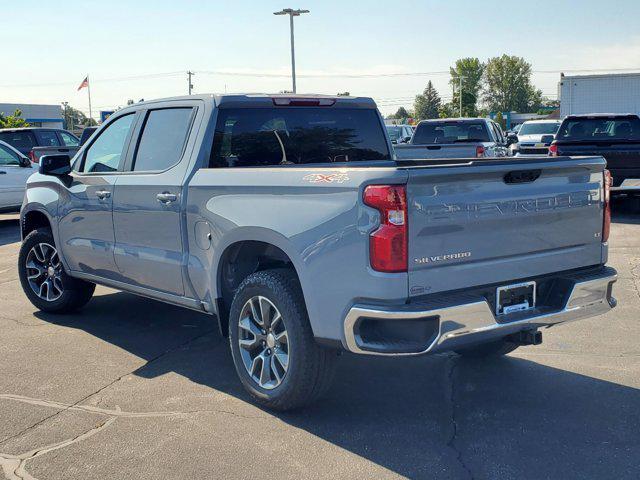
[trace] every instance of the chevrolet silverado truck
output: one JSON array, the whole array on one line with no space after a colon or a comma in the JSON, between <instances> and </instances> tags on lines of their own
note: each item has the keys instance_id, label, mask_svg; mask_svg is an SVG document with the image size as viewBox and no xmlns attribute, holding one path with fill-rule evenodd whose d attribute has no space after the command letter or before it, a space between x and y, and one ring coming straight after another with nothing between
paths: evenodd
<instances>
[{"instance_id":1,"label":"chevrolet silverado truck","mask_svg":"<svg viewBox=\"0 0 640 480\"><path fill-rule=\"evenodd\" d=\"M606 265L609 222L608 184L602 157L461 159L441 161L396 160L376 104L369 98L283 95L200 95L139 103L113 113L70 162L67 156L45 156L29 181L21 212L22 244L19 256L19 276L25 294L36 307L47 312L70 312L88 303L97 283L211 315L229 341L235 368L243 386L263 406L283 410L300 407L319 397L329 386L339 351L395 357L451 351L470 356L501 355L521 346L540 343L542 328L607 312L616 304L611 292L617 272Z\"/></svg>"},{"instance_id":2,"label":"chevrolet silverado truck","mask_svg":"<svg viewBox=\"0 0 640 480\"><path fill-rule=\"evenodd\" d=\"M562 123L554 141L551 145L549 154L553 156L574 155L598 155L604 157L607 163L607 169L611 172L612 182L611 193L615 195L623 194L632 195L640 195L640 117L635 114L594 114L590 115L572 115L565 118Z\"/></svg>"},{"instance_id":3,"label":"chevrolet silverado truck","mask_svg":"<svg viewBox=\"0 0 640 480\"><path fill-rule=\"evenodd\" d=\"M484 118L461 118L457 119L445 119L423 120L417 126L414 134L408 143L400 145L394 145L397 159L424 159L467 158L502 157L509 155L507 139L499 125L490 119Z\"/></svg>"}]
</instances>

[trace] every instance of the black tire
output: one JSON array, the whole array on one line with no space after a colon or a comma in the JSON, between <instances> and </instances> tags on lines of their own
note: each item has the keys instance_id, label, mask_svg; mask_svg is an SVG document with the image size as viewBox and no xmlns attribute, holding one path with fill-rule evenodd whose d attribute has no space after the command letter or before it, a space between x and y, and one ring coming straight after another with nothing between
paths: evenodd
<instances>
[{"instance_id":1,"label":"black tire","mask_svg":"<svg viewBox=\"0 0 640 480\"><path fill-rule=\"evenodd\" d=\"M330 386L334 376L337 352L320 346L315 341L310 325L302 292L297 278L292 271L285 269L273 269L252 273L241 283L237 290L231 306L229 318L229 332L230 346L236 371L244 387L259 404L271 409L282 411L290 410L306 406L321 397ZM287 334L287 348L291 359L288 363L288 368L279 385L271 389L262 388L256 380L249 374L241 356L239 341L241 334L239 324L241 312L248 301L257 296L265 297L277 308L286 326Z\"/></svg>"},{"instance_id":2,"label":"black tire","mask_svg":"<svg viewBox=\"0 0 640 480\"><path fill-rule=\"evenodd\" d=\"M81 308L91 299L95 289L95 284L77 279L71 277L67 275L62 265L60 274L62 286L62 293L57 299L49 301L40 297L35 293L30 284L28 278L27 266L26 266L29 253L34 246L43 243L50 245L56 248L53 236L51 232L48 228L39 228L29 233L22 243L19 254L18 263L18 271L20 280L24 293L33 305L40 310L52 313L67 313L72 312Z\"/></svg>"},{"instance_id":3,"label":"black tire","mask_svg":"<svg viewBox=\"0 0 640 480\"><path fill-rule=\"evenodd\" d=\"M495 357L506 355L519 347L519 345L501 338L500 340L474 346L455 351L462 356L472 358Z\"/></svg>"}]
</instances>

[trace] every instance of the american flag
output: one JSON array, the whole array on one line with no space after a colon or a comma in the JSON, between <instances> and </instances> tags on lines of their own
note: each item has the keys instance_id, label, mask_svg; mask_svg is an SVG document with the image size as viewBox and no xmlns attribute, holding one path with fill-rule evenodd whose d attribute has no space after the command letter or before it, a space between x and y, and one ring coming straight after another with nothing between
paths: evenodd
<instances>
[{"instance_id":1,"label":"american flag","mask_svg":"<svg viewBox=\"0 0 640 480\"><path fill-rule=\"evenodd\" d=\"M87 75L78 88L78 91L85 87L88 87L89 85L89 80Z\"/></svg>"}]
</instances>

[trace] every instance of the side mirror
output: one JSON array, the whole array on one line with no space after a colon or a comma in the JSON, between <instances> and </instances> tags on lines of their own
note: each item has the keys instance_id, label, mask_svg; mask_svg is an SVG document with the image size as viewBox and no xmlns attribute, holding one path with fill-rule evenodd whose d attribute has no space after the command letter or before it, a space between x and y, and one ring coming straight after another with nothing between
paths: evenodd
<instances>
[{"instance_id":1,"label":"side mirror","mask_svg":"<svg viewBox=\"0 0 640 480\"><path fill-rule=\"evenodd\" d=\"M409 136L407 136L403 138L404 143L408 143L411 139L411 137Z\"/></svg>"},{"instance_id":2,"label":"side mirror","mask_svg":"<svg viewBox=\"0 0 640 480\"><path fill-rule=\"evenodd\" d=\"M393 144L398 144L398 141L396 139L392 139L391 142Z\"/></svg>"},{"instance_id":3,"label":"side mirror","mask_svg":"<svg viewBox=\"0 0 640 480\"><path fill-rule=\"evenodd\" d=\"M514 133L509 133L507 136L506 140L507 146L517 143L518 143L518 138L516 134Z\"/></svg>"},{"instance_id":4,"label":"side mirror","mask_svg":"<svg viewBox=\"0 0 640 480\"><path fill-rule=\"evenodd\" d=\"M60 176L69 174L71 172L70 157L67 155L45 155L40 158L39 174L47 175Z\"/></svg>"},{"instance_id":5,"label":"side mirror","mask_svg":"<svg viewBox=\"0 0 640 480\"><path fill-rule=\"evenodd\" d=\"M553 141L555 137L554 135L548 134L546 135L542 135L541 139L541 143L543 143L546 145L550 145Z\"/></svg>"}]
</instances>

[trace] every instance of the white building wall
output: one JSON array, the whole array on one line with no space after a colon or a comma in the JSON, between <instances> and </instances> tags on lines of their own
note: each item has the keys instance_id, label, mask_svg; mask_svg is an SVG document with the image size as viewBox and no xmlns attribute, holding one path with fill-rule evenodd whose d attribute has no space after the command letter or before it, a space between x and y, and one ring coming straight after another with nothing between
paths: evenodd
<instances>
[{"instance_id":1,"label":"white building wall","mask_svg":"<svg viewBox=\"0 0 640 480\"><path fill-rule=\"evenodd\" d=\"M35 104L24 104L0 103L0 113L7 115L12 115L17 110L22 111L22 118L32 124L43 127L62 128L63 124L63 116L61 106L57 105Z\"/></svg>"},{"instance_id":2,"label":"white building wall","mask_svg":"<svg viewBox=\"0 0 640 480\"><path fill-rule=\"evenodd\" d=\"M562 117L572 114L605 113L635 113L640 114L640 73L638 74L619 74L576 76L566 76L561 78L559 88L561 105L560 112Z\"/></svg>"}]
</instances>

